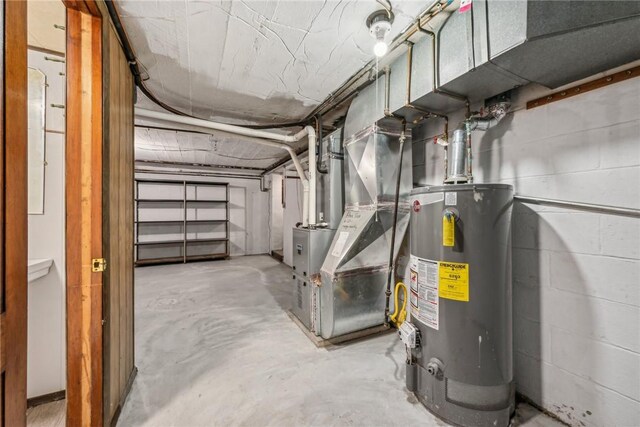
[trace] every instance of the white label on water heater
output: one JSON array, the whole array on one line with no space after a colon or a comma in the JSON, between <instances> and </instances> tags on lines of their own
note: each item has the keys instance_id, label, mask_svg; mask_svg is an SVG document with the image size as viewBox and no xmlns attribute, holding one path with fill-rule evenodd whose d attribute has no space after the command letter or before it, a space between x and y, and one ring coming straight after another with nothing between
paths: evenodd
<instances>
[{"instance_id":1,"label":"white label on water heater","mask_svg":"<svg viewBox=\"0 0 640 427\"><path fill-rule=\"evenodd\" d=\"M345 231L341 232L340 233L336 242L334 248L331 253L331 255L336 257L341 256L345 245L349 236L349 232L343 232Z\"/></svg>"},{"instance_id":2,"label":"white label on water heater","mask_svg":"<svg viewBox=\"0 0 640 427\"><path fill-rule=\"evenodd\" d=\"M457 192L448 192L446 193L445 194L445 205L448 206L456 206L457 204Z\"/></svg>"},{"instance_id":3,"label":"white label on water heater","mask_svg":"<svg viewBox=\"0 0 640 427\"><path fill-rule=\"evenodd\" d=\"M432 328L438 330L439 328L439 303L438 288L439 284L438 265L438 261L424 259L411 255L410 266L410 289L411 317Z\"/></svg>"}]
</instances>

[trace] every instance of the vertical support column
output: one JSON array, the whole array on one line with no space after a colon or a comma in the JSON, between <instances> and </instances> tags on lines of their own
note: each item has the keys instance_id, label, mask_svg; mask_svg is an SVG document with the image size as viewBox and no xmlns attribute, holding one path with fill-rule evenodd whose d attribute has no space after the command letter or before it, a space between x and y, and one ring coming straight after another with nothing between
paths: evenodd
<instances>
[{"instance_id":1,"label":"vertical support column","mask_svg":"<svg viewBox=\"0 0 640 427\"><path fill-rule=\"evenodd\" d=\"M102 25L101 18L92 14L87 4L67 3L67 47L66 182L67 338L67 425L82 426L103 426L103 386L102 294L103 272L92 270L92 259L103 258L102 231L102 153L103 136L102 129Z\"/></svg>"},{"instance_id":2,"label":"vertical support column","mask_svg":"<svg viewBox=\"0 0 640 427\"><path fill-rule=\"evenodd\" d=\"M25 1L5 1L0 12L0 25L3 50L0 62L0 208L0 310L0 427L26 426L27 324L27 134L27 5Z\"/></svg>"}]
</instances>

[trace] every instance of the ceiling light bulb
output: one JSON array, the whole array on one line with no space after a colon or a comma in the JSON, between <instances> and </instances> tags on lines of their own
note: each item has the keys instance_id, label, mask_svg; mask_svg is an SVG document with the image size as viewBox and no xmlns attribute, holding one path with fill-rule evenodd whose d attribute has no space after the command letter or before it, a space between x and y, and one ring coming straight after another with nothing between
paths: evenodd
<instances>
[{"instance_id":1,"label":"ceiling light bulb","mask_svg":"<svg viewBox=\"0 0 640 427\"><path fill-rule=\"evenodd\" d=\"M386 54L388 50L388 46L386 42L382 40L379 40L374 46L374 50L373 48L374 53L377 57L381 57L385 55Z\"/></svg>"},{"instance_id":2,"label":"ceiling light bulb","mask_svg":"<svg viewBox=\"0 0 640 427\"><path fill-rule=\"evenodd\" d=\"M390 31L393 20L393 14L391 11L383 10L377 10L370 15L367 19L366 24L369 29L369 32L372 38L376 40L373 51L376 57L383 57L388 51L388 46L385 40Z\"/></svg>"}]
</instances>

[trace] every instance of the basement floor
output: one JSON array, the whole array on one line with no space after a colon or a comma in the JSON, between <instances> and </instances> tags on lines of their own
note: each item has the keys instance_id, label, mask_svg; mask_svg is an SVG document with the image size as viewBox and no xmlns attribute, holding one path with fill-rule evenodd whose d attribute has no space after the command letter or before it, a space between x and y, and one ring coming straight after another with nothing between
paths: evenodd
<instances>
[{"instance_id":1,"label":"basement floor","mask_svg":"<svg viewBox=\"0 0 640 427\"><path fill-rule=\"evenodd\" d=\"M278 426L328 425L397 426L421 425L442 426L447 424L432 415L404 389L404 350L395 333L390 333L348 344L322 349L317 348L286 314L290 299L290 268L267 256L247 256L224 261L136 268L135 317L136 362L138 373L119 419L118 426L206 426L215 425ZM561 424L525 404L519 404L515 425L548 426Z\"/></svg>"}]
</instances>

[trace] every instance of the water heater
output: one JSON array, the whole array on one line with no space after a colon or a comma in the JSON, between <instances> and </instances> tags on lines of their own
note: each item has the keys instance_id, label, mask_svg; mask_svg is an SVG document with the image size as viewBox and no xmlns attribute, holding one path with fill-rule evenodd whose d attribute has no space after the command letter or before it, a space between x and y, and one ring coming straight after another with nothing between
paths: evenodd
<instances>
[{"instance_id":1,"label":"water heater","mask_svg":"<svg viewBox=\"0 0 640 427\"><path fill-rule=\"evenodd\" d=\"M500 184L458 184L417 188L411 192L410 243L410 323L403 325L401 336L408 348L406 385L426 407L445 420L461 426L507 426L514 409L514 392L512 346L511 223L513 192L512 186Z\"/></svg>"}]
</instances>

